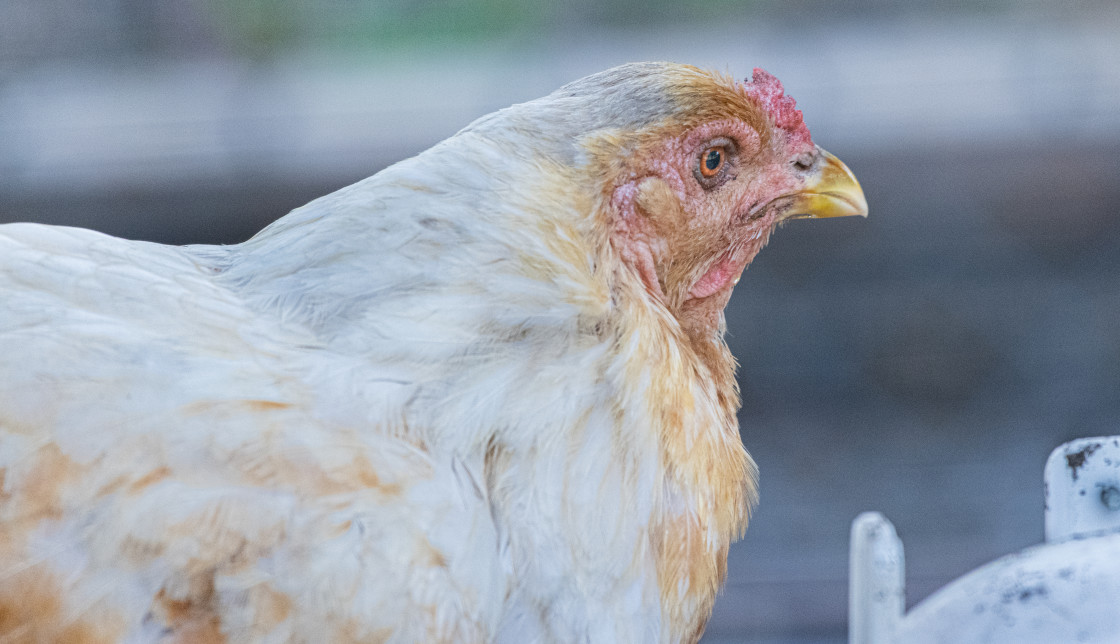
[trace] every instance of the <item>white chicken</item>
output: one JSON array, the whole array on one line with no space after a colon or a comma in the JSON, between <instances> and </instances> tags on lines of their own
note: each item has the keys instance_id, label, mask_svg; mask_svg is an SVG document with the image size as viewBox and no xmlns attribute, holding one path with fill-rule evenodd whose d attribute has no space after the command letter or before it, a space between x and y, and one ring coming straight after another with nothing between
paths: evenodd
<instances>
[{"instance_id":1,"label":"white chicken","mask_svg":"<svg viewBox=\"0 0 1120 644\"><path fill-rule=\"evenodd\" d=\"M723 340L723 309L740 274L783 219L867 214L863 193L847 168L817 146L778 81L759 69L746 83L674 63L628 64L569 84L547 97L487 115L432 149L294 211L240 245L173 247L114 238L86 230L29 224L0 225L0 640L8 642L691 642L700 637L725 574L728 546L743 532L756 492L756 468L739 440L734 362Z\"/></svg>"}]
</instances>

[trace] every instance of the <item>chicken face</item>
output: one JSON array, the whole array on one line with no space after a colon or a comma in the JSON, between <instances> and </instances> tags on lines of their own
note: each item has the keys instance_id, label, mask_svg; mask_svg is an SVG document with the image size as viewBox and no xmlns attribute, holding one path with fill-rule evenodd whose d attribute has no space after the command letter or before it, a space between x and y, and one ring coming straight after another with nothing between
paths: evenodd
<instances>
[{"instance_id":1,"label":"chicken face","mask_svg":"<svg viewBox=\"0 0 1120 644\"><path fill-rule=\"evenodd\" d=\"M624 262L638 275L650 297L661 300L676 316L690 336L709 336L721 325L722 312L741 273L766 243L775 225L789 218L867 215L866 199L853 175L840 161L814 144L791 98L786 97L778 80L759 69L750 82L738 83L711 75L681 76L666 89L680 108L658 125L635 134L611 190L611 207L615 216L611 241Z\"/></svg>"}]
</instances>

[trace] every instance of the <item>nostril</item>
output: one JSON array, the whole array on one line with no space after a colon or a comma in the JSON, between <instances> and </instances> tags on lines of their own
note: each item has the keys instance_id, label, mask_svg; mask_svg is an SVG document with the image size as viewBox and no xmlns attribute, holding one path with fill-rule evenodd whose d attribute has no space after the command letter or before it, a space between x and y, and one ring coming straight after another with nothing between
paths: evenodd
<instances>
[{"instance_id":1,"label":"nostril","mask_svg":"<svg viewBox=\"0 0 1120 644\"><path fill-rule=\"evenodd\" d=\"M815 154L807 153L803 153L795 158L793 162L796 167L801 170L806 170L810 169L817 158Z\"/></svg>"}]
</instances>

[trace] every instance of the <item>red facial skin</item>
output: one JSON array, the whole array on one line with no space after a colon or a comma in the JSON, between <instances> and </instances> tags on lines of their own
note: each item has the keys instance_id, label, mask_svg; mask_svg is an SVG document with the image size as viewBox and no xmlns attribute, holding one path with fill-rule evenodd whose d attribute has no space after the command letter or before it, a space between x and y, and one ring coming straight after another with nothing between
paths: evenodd
<instances>
[{"instance_id":1,"label":"red facial skin","mask_svg":"<svg viewBox=\"0 0 1120 644\"><path fill-rule=\"evenodd\" d=\"M739 86L767 114L762 130L756 130L743 118L722 119L684 128L684 134L663 137L661 143L638 151L629 177L612 193L612 205L617 215L614 243L623 260L637 273L651 296L662 301L689 331L710 333L719 326L722 311L740 274L766 243L782 212L768 206L774 199L797 191L806 183L795 162L814 156L816 149L791 99L784 96L776 79L756 69L756 82ZM698 175L701 156L712 145L722 146L730 153L718 182L706 182Z\"/></svg>"}]
</instances>

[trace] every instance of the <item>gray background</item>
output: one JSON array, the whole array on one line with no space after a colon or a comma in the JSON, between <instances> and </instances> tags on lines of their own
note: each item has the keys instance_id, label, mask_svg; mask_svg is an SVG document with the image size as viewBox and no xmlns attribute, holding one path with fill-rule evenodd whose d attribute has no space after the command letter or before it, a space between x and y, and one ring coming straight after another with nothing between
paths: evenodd
<instances>
[{"instance_id":1,"label":"gray background","mask_svg":"<svg viewBox=\"0 0 1120 644\"><path fill-rule=\"evenodd\" d=\"M746 77L758 65L778 75L801 106L816 141L846 161L865 186L871 212L869 220L795 221L782 229L745 275L727 312L731 346L743 364L743 439L762 469L762 500L745 539L732 550L730 578L705 642L837 642L845 640L848 525L859 511L878 508L894 521L907 547L909 604L987 560L1042 540L1042 465L1050 448L1073 437L1120 432L1120 17L1115 3L1022 1L914 4L897 0L763 2L576 1L559 8L539 1L348 2L157 0L0 0L0 222L26 220L90 227L125 237L180 243L240 241L283 213L435 143L482 113L545 93L569 80L626 60L667 59L709 66Z\"/></svg>"}]
</instances>

